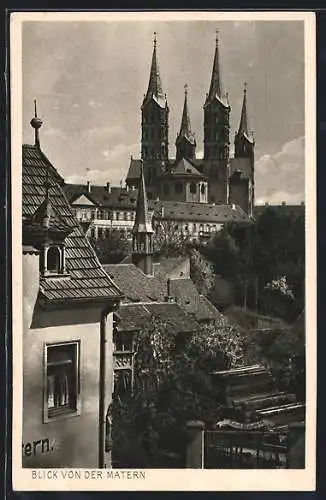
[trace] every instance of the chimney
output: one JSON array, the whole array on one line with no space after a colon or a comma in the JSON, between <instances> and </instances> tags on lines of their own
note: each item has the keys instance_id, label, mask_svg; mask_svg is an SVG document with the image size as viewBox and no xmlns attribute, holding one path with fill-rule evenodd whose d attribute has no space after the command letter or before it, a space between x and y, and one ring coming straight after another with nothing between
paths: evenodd
<instances>
[{"instance_id":1,"label":"chimney","mask_svg":"<svg viewBox=\"0 0 326 500\"><path fill-rule=\"evenodd\" d=\"M90 181L87 181L87 192L90 193L91 191L91 185Z\"/></svg>"},{"instance_id":2,"label":"chimney","mask_svg":"<svg viewBox=\"0 0 326 500\"><path fill-rule=\"evenodd\" d=\"M269 204L269 202L267 200L265 203L265 206L268 206Z\"/></svg>"},{"instance_id":3,"label":"chimney","mask_svg":"<svg viewBox=\"0 0 326 500\"><path fill-rule=\"evenodd\" d=\"M281 204L283 205L281 206L283 206L287 205L286 204L285 200L284 202L283 200Z\"/></svg>"},{"instance_id":4,"label":"chimney","mask_svg":"<svg viewBox=\"0 0 326 500\"><path fill-rule=\"evenodd\" d=\"M302 200L300 204L302 205L300 206L302 206L306 205L305 204L304 200L303 202Z\"/></svg>"},{"instance_id":5,"label":"chimney","mask_svg":"<svg viewBox=\"0 0 326 500\"><path fill-rule=\"evenodd\" d=\"M111 187L110 182L107 182L106 185L106 191L109 193L111 193Z\"/></svg>"},{"instance_id":6,"label":"chimney","mask_svg":"<svg viewBox=\"0 0 326 500\"><path fill-rule=\"evenodd\" d=\"M165 298L165 302L169 302L170 303L174 302L174 297L172 297L171 292L171 282L170 278L168 278L167 283L167 294Z\"/></svg>"}]
</instances>

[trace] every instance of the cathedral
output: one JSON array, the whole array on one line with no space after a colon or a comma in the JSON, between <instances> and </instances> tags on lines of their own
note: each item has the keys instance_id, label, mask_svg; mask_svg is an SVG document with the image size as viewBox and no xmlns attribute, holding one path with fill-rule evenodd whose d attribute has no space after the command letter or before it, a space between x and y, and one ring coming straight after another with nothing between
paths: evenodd
<instances>
[{"instance_id":1,"label":"cathedral","mask_svg":"<svg viewBox=\"0 0 326 500\"><path fill-rule=\"evenodd\" d=\"M230 116L231 108L227 93L224 92L221 78L219 41L217 32L215 51L210 86L203 105L204 117L204 156L200 159L196 157L196 139L192 130L188 104L188 89L185 85L184 104L180 128L175 144L176 150L174 159L169 154L169 107L166 95L163 90L158 63L156 34L154 34L154 43L148 88L141 105L141 159L131 158L126 183L129 188L138 188L141 166L143 165L146 182L148 198L154 200L213 204L218 205L239 205L250 217L253 213L254 203L254 148L255 144L253 134L249 129L247 111L247 89L245 84L240 122L234 141L234 157L230 157Z\"/></svg>"}]
</instances>

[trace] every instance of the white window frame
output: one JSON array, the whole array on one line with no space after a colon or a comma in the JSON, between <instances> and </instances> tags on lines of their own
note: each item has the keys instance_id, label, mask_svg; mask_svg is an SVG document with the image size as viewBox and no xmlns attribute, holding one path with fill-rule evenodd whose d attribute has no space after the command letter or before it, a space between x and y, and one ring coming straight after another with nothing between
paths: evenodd
<instances>
[{"instance_id":1,"label":"white window frame","mask_svg":"<svg viewBox=\"0 0 326 500\"><path fill-rule=\"evenodd\" d=\"M54 422L60 420L81 415L81 348L80 350L81 343L80 339L76 340L72 340L60 342L54 342L44 343L43 375L43 422L46 423ZM67 345L74 345L76 350L76 364L75 368L76 372L75 376L76 378L76 403L75 408L56 415L49 416L48 397L47 391L48 378L47 374L48 370L48 349Z\"/></svg>"}]
</instances>

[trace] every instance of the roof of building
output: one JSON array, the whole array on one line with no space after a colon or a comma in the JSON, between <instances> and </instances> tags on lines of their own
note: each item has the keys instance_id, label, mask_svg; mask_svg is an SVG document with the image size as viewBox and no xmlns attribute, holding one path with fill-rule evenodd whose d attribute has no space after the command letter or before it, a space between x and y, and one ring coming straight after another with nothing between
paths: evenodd
<instances>
[{"instance_id":1,"label":"roof of building","mask_svg":"<svg viewBox=\"0 0 326 500\"><path fill-rule=\"evenodd\" d=\"M246 85L245 83L244 91L242 108L241 113L241 115L239 127L237 134L237 136L241 136L245 137L248 142L253 143L254 143L254 138L249 128L249 124L247 108L247 92Z\"/></svg>"},{"instance_id":2,"label":"roof of building","mask_svg":"<svg viewBox=\"0 0 326 500\"><path fill-rule=\"evenodd\" d=\"M237 205L223 205L199 203L164 201L154 201L153 203L154 211L157 217L166 220L176 220L206 222L221 224L228 222L242 222L247 223L250 219L243 209Z\"/></svg>"},{"instance_id":3,"label":"roof of building","mask_svg":"<svg viewBox=\"0 0 326 500\"><path fill-rule=\"evenodd\" d=\"M184 158L182 158L173 168L173 169L170 175L173 177L176 176L190 176L203 177L203 174L197 170L195 166L188 160Z\"/></svg>"},{"instance_id":4,"label":"roof of building","mask_svg":"<svg viewBox=\"0 0 326 500\"><path fill-rule=\"evenodd\" d=\"M178 142L181 138L185 138L190 144L195 145L196 143L194 135L192 132L191 127L191 123L189 110L188 105L188 96L187 85L185 85L185 90L184 103L180 129L176 142L177 145L179 143Z\"/></svg>"},{"instance_id":5,"label":"roof of building","mask_svg":"<svg viewBox=\"0 0 326 500\"><path fill-rule=\"evenodd\" d=\"M123 291L124 295L123 304L130 303L146 303L150 302L155 303L163 302L167 296L168 290L167 281L169 277L169 273L161 273L156 270L160 267L157 265L153 276L149 276L145 274L133 264L109 264L103 266L106 271ZM193 316L198 321L212 320L220 317L220 313L204 296L200 295L191 279L170 279L170 293L172 297L176 298L176 302L184 311ZM177 266L171 264L170 273Z\"/></svg>"},{"instance_id":6,"label":"roof of building","mask_svg":"<svg viewBox=\"0 0 326 500\"><path fill-rule=\"evenodd\" d=\"M158 62L157 57L157 45L156 36L155 34L151 66L150 73L148 88L143 104L144 105L152 99L163 109L167 104L166 98L163 92L160 74Z\"/></svg>"},{"instance_id":7,"label":"roof of building","mask_svg":"<svg viewBox=\"0 0 326 500\"><path fill-rule=\"evenodd\" d=\"M47 188L51 201L51 208L58 218L73 229L65 241L66 269L71 277L62 279L46 277L40 277L40 291L43 297L51 302L75 300L79 301L84 300L88 301L109 299L117 300L122 294L114 282L105 272L84 234L83 230L74 216L71 208L62 188L63 180L56 170L44 154L38 147L30 145L23 145L22 152L22 181L23 197L22 201L23 223L30 221L44 201Z\"/></svg>"},{"instance_id":8,"label":"roof of building","mask_svg":"<svg viewBox=\"0 0 326 500\"><path fill-rule=\"evenodd\" d=\"M148 207L148 203L146 190L144 174L143 165L141 165L141 176L140 180L138 193L137 202L136 212L134 225L132 231L135 234L145 233L147 234L154 233L152 225L152 216L149 212Z\"/></svg>"},{"instance_id":9,"label":"roof of building","mask_svg":"<svg viewBox=\"0 0 326 500\"><path fill-rule=\"evenodd\" d=\"M177 303L162 302L160 303L123 304L122 304L119 310L119 314L120 320L117 327L118 331L134 331L147 325L152 318L156 318L166 324L167 330L173 334L178 333L186 333L194 331L199 326L195 319L184 311Z\"/></svg>"},{"instance_id":10,"label":"roof of building","mask_svg":"<svg viewBox=\"0 0 326 500\"><path fill-rule=\"evenodd\" d=\"M228 222L249 222L248 215L237 205L225 205L202 203L181 202L154 200L148 200L148 209L154 212L157 218L169 220L177 220L205 222L220 224ZM90 194L86 185L65 184L64 189L70 203L73 204L83 195L89 198L98 207L120 210L136 210L138 191L137 189L131 190L124 188L112 188L110 193L105 186L90 186ZM180 161L186 169L189 162L186 160ZM197 172L197 175L202 175L191 165L192 172Z\"/></svg>"},{"instance_id":11,"label":"roof of building","mask_svg":"<svg viewBox=\"0 0 326 500\"><path fill-rule=\"evenodd\" d=\"M138 190L130 190L120 187L112 187L96 185L89 185L89 186L81 184L70 184L68 183L64 185L65 193L70 203L72 204L78 200L81 196L85 196L87 198L95 205L100 207L115 208L127 208L136 207L138 192Z\"/></svg>"},{"instance_id":12,"label":"roof of building","mask_svg":"<svg viewBox=\"0 0 326 500\"><path fill-rule=\"evenodd\" d=\"M215 99L218 99L224 107L229 107L229 105L227 97L224 93L223 89L221 73L220 62L219 45L218 34L216 34L216 44L214 58L212 73L210 86L209 91L206 98L205 106L211 102Z\"/></svg>"}]
</instances>

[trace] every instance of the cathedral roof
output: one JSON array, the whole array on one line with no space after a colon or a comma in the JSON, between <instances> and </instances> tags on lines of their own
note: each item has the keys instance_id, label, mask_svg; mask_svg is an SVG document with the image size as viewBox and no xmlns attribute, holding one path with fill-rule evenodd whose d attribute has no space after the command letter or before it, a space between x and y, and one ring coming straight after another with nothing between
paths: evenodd
<instances>
[{"instance_id":1,"label":"cathedral roof","mask_svg":"<svg viewBox=\"0 0 326 500\"><path fill-rule=\"evenodd\" d=\"M198 171L191 162L184 158L182 158L175 166L172 171L171 175L178 175L185 176L183 175L190 176L197 176L201 178L204 178L203 174Z\"/></svg>"},{"instance_id":2,"label":"cathedral roof","mask_svg":"<svg viewBox=\"0 0 326 500\"><path fill-rule=\"evenodd\" d=\"M138 194L136 211L135 220L134 226L132 231L135 235L135 233L154 233L152 226L151 220L151 216L148 209L148 204L145 183L143 164L141 164L141 172L139 186Z\"/></svg>"},{"instance_id":3,"label":"cathedral roof","mask_svg":"<svg viewBox=\"0 0 326 500\"><path fill-rule=\"evenodd\" d=\"M176 143L178 143L179 139L183 137L190 143L194 145L196 144L195 138L194 135L191 130L191 126L190 115L188 105L188 96L187 85L185 85L185 90L184 103L181 124L179 134Z\"/></svg>"},{"instance_id":4,"label":"cathedral roof","mask_svg":"<svg viewBox=\"0 0 326 500\"><path fill-rule=\"evenodd\" d=\"M224 107L229 107L228 99L226 94L224 92L223 88L221 71L220 64L219 42L218 35L217 31L216 38L216 43L211 81L209 91L207 95L204 107L206 106L216 98Z\"/></svg>"},{"instance_id":5,"label":"cathedral roof","mask_svg":"<svg viewBox=\"0 0 326 500\"><path fill-rule=\"evenodd\" d=\"M243 101L241 115L239 127L237 134L237 136L242 136L246 138L248 142L254 143L254 139L252 133L249 129L249 124L247 108L247 92L246 85L245 83L244 90Z\"/></svg>"},{"instance_id":6,"label":"cathedral roof","mask_svg":"<svg viewBox=\"0 0 326 500\"><path fill-rule=\"evenodd\" d=\"M61 178L53 166L37 145L23 145L22 152L22 206L23 226L41 219L45 214L50 216L50 223L61 229L67 227L72 230L65 240L66 269L69 274L69 279L55 279L40 277L40 287L41 297L50 303L73 301L100 301L118 300L122 294L116 285L105 272L84 234L83 230L75 218L71 208L62 188ZM46 180L49 184L49 191L51 198L51 207L45 205L44 200L46 194Z\"/></svg>"},{"instance_id":7,"label":"cathedral roof","mask_svg":"<svg viewBox=\"0 0 326 500\"><path fill-rule=\"evenodd\" d=\"M166 97L163 92L160 74L158 62L157 57L157 48L156 33L155 33L153 50L149 82L147 92L144 99L143 105L150 101L152 98L161 108L165 108L167 104Z\"/></svg>"}]
</instances>

